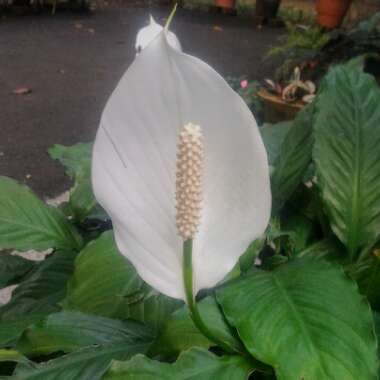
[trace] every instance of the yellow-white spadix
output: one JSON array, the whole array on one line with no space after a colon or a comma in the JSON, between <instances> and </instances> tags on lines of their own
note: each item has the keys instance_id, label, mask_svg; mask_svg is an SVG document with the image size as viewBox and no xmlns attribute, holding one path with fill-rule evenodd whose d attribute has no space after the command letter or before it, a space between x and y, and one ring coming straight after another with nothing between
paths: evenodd
<instances>
[{"instance_id":1,"label":"yellow-white spadix","mask_svg":"<svg viewBox=\"0 0 380 380\"><path fill-rule=\"evenodd\" d=\"M190 236L193 240L193 269L194 295L199 289L213 287L228 274L250 243L264 232L270 216L271 199L267 156L254 118L244 102L209 65L170 46L164 29L138 56L122 78L105 107L94 146L93 159L93 186L97 199L109 214L113 222L115 237L119 249L133 264L142 278L159 291L169 296L185 299L182 271L182 242ZM191 171L178 173L181 157L179 137L185 125L200 126L202 135L201 173ZM191 217L179 202L185 191L192 192L193 206Z\"/></svg>"}]
</instances>

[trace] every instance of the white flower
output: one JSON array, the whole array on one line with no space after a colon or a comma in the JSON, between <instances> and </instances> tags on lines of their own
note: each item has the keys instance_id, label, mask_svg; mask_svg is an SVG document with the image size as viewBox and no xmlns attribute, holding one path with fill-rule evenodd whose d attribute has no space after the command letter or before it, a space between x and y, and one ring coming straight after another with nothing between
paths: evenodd
<instances>
[{"instance_id":1,"label":"white flower","mask_svg":"<svg viewBox=\"0 0 380 380\"><path fill-rule=\"evenodd\" d=\"M200 215L199 229L193 240L193 261L194 295L201 289L215 286L231 270L250 243L264 232L270 217L271 199L267 156L254 118L244 102L210 66L196 58L181 52L171 46L164 29L136 59L124 75L108 102L102 116L94 147L93 158L93 185L96 197L109 214L113 222L115 237L119 250L133 263L141 277L152 286L168 296L185 299L182 272L182 238L177 234L176 219L176 162L178 134L186 124L191 123L201 126L203 138L202 196L202 211Z\"/></svg>"},{"instance_id":2,"label":"white flower","mask_svg":"<svg viewBox=\"0 0 380 380\"><path fill-rule=\"evenodd\" d=\"M162 31L163 27L155 21L153 17L150 14L150 21L149 25L143 28L139 31L137 35L135 44L136 54L138 54L149 45L149 43L155 39ZM170 45L175 49L182 51L181 45L176 35L173 32L169 31L167 33L167 39Z\"/></svg>"}]
</instances>

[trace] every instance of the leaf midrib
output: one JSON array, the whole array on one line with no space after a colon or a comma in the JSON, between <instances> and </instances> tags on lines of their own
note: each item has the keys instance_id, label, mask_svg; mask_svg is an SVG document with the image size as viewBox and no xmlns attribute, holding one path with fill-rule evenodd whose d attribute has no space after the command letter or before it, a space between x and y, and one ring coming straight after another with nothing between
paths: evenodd
<instances>
[{"instance_id":1,"label":"leaf midrib","mask_svg":"<svg viewBox=\"0 0 380 380\"><path fill-rule=\"evenodd\" d=\"M357 107L356 93L354 93L352 100L354 104L354 116L353 120L355 131L354 165L353 188L352 198L351 203L350 218L349 231L348 249L351 259L354 259L357 250L358 244L358 231L359 225L358 221L359 217L359 195L361 184L360 178L361 158L362 151L361 148L362 141L361 130L359 123L358 106Z\"/></svg>"},{"instance_id":2,"label":"leaf midrib","mask_svg":"<svg viewBox=\"0 0 380 380\"><path fill-rule=\"evenodd\" d=\"M313 340L311 334L297 309L297 308L293 301L286 291L286 288L281 281L276 273L271 273L272 280L275 287L278 291L282 297L302 332L302 336L308 340L308 345L315 357L319 358L318 359L324 374L326 375L326 378L328 378L328 374L326 371L325 365L319 353L315 348L315 345Z\"/></svg>"}]
</instances>

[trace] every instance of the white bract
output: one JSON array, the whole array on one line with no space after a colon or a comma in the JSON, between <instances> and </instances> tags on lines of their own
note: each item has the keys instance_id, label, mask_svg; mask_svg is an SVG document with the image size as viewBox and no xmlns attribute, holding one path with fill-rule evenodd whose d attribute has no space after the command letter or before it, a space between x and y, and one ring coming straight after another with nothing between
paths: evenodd
<instances>
[{"instance_id":1,"label":"white bract","mask_svg":"<svg viewBox=\"0 0 380 380\"><path fill-rule=\"evenodd\" d=\"M137 35L135 44L136 54L138 54L149 45L149 43L155 39L163 30L163 26L157 23L151 15L150 17L150 21L149 25L143 28L139 31ZM181 45L176 35L173 32L169 31L167 33L167 39L170 45L175 49L182 51Z\"/></svg>"},{"instance_id":2,"label":"white bract","mask_svg":"<svg viewBox=\"0 0 380 380\"><path fill-rule=\"evenodd\" d=\"M185 54L170 46L165 29L138 56L122 78L109 100L104 110L94 146L93 159L93 186L97 199L109 214L113 222L115 237L119 250L133 263L141 277L154 288L171 297L185 299L182 272L182 239L178 234L176 223L176 182L177 148L179 133L187 123L201 126L203 155L202 174L202 208L199 215L198 231L193 240L193 261L194 295L201 289L215 286L231 270L250 243L264 232L270 216L271 198L267 155L254 118L244 102L210 66L195 57Z\"/></svg>"}]
</instances>

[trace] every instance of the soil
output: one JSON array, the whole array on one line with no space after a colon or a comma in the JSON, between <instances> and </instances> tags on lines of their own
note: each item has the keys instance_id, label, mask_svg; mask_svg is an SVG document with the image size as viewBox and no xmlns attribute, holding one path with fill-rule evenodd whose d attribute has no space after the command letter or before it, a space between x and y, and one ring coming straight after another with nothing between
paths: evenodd
<instances>
[{"instance_id":1,"label":"soil","mask_svg":"<svg viewBox=\"0 0 380 380\"><path fill-rule=\"evenodd\" d=\"M46 197L56 195L67 189L70 183L59 163L52 161L45 151L55 143L69 145L79 142L88 142L94 139L101 113L109 96L123 73L134 59L134 42L137 31L146 24L150 12L161 24L170 11L170 6L148 5L144 2L130 1L127 3L106 5L91 12L83 13L68 11L58 11L54 16L48 13L16 15L6 14L0 20L0 175L10 176L28 185L40 195ZM267 48L276 41L282 30L274 28L256 29L251 20L240 19L234 16L179 9L172 24L172 28L181 41L184 51L197 56L210 64L224 76L236 76L247 75L251 78L261 79L272 74L274 66L262 60Z\"/></svg>"}]
</instances>

